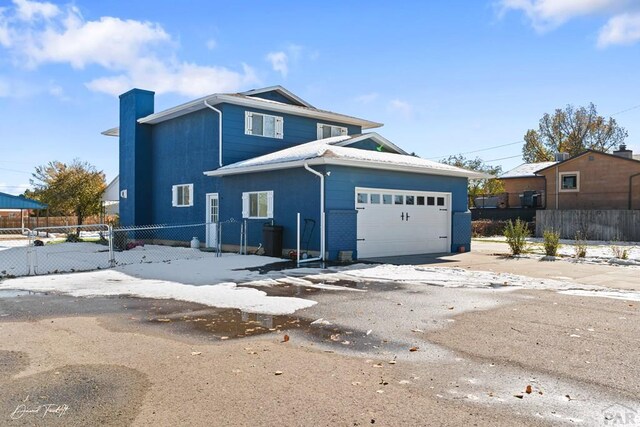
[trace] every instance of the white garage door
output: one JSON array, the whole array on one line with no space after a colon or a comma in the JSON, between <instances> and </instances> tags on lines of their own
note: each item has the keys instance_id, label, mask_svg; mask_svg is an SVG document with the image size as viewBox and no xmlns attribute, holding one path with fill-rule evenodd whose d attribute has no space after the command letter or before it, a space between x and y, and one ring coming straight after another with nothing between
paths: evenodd
<instances>
[{"instance_id":1,"label":"white garage door","mask_svg":"<svg viewBox=\"0 0 640 427\"><path fill-rule=\"evenodd\" d=\"M384 256L450 252L450 214L451 193L406 191L384 189L356 188L355 193L356 208L358 212L357 219L357 244L358 258L366 258Z\"/></svg>"}]
</instances>

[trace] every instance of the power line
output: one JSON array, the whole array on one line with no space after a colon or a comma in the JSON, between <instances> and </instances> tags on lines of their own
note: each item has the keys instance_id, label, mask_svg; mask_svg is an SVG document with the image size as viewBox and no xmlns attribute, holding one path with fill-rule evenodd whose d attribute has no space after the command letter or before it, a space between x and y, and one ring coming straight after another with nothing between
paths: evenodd
<instances>
[{"instance_id":1,"label":"power line","mask_svg":"<svg viewBox=\"0 0 640 427\"><path fill-rule=\"evenodd\" d=\"M610 115L611 116L617 115L620 114L640 108L640 104L633 106L624 110L619 111Z\"/></svg>"},{"instance_id":2,"label":"power line","mask_svg":"<svg viewBox=\"0 0 640 427\"><path fill-rule=\"evenodd\" d=\"M6 168L1 168L0 166L0 170L12 172L17 173L31 174L31 172L24 171L12 169Z\"/></svg>"},{"instance_id":3,"label":"power line","mask_svg":"<svg viewBox=\"0 0 640 427\"><path fill-rule=\"evenodd\" d=\"M476 153L484 151L488 151L493 149L500 148L517 144L520 144L524 142L523 140L520 140L515 142L494 146L485 148L466 152L458 153L456 154L463 154L461 155ZM434 159L438 159L448 157L455 154L450 154L452 155L448 155L436 157L427 158L432 160Z\"/></svg>"},{"instance_id":4,"label":"power line","mask_svg":"<svg viewBox=\"0 0 640 427\"><path fill-rule=\"evenodd\" d=\"M507 157L495 159L483 161L486 163L488 163L503 160L517 158L522 156L522 154L518 154L518 155Z\"/></svg>"},{"instance_id":5,"label":"power line","mask_svg":"<svg viewBox=\"0 0 640 427\"><path fill-rule=\"evenodd\" d=\"M520 140L515 142L499 145L471 151L446 155L442 156L427 158L431 160L441 159L459 154L463 155L466 154L471 154L495 149L513 145L520 144L524 142L524 140ZM633 106L617 112L609 115L613 116L621 114L640 108L640 104ZM487 161L488 162L492 161L503 160L504 159L496 159ZM503 158L505 159L514 158L519 156L513 156L511 157Z\"/></svg>"}]
</instances>

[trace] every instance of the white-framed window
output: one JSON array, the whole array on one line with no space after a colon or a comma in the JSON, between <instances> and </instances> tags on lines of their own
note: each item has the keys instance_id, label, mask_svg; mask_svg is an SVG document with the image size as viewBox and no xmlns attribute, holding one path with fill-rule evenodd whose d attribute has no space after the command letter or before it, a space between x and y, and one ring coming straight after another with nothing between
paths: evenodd
<instances>
[{"instance_id":1,"label":"white-framed window","mask_svg":"<svg viewBox=\"0 0 640 427\"><path fill-rule=\"evenodd\" d=\"M181 184L177 185L172 185L172 207L188 207L193 206L193 184Z\"/></svg>"},{"instance_id":2,"label":"white-framed window","mask_svg":"<svg viewBox=\"0 0 640 427\"><path fill-rule=\"evenodd\" d=\"M268 219L273 218L273 191L260 191L258 192L245 192L242 194L243 212L243 218L254 219Z\"/></svg>"},{"instance_id":3,"label":"white-framed window","mask_svg":"<svg viewBox=\"0 0 640 427\"><path fill-rule=\"evenodd\" d=\"M245 114L245 134L250 135L262 136L266 137L282 139L283 137L283 117L264 114L246 111Z\"/></svg>"},{"instance_id":4,"label":"white-framed window","mask_svg":"<svg viewBox=\"0 0 640 427\"><path fill-rule=\"evenodd\" d=\"M348 135L348 129L345 127L335 126L326 124L318 123L317 126L317 138L318 140L327 138L332 137L344 135Z\"/></svg>"},{"instance_id":5,"label":"white-framed window","mask_svg":"<svg viewBox=\"0 0 640 427\"><path fill-rule=\"evenodd\" d=\"M578 192L580 185L580 171L574 171L570 172L559 172L560 187L560 191L565 192Z\"/></svg>"}]
</instances>

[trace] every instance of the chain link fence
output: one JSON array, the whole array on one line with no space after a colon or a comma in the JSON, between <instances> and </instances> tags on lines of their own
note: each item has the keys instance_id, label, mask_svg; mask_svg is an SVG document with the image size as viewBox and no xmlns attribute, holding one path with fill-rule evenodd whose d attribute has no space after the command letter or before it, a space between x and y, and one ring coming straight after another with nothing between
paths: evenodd
<instances>
[{"instance_id":1,"label":"chain link fence","mask_svg":"<svg viewBox=\"0 0 640 427\"><path fill-rule=\"evenodd\" d=\"M32 229L24 228L0 228L0 279L31 275L98 270L118 266L146 263L157 263L185 259L200 259L207 256L204 252L221 253L221 247L217 243L220 239L221 233L230 234L241 243L241 222L230 220L220 224L206 223L174 225L158 225L114 228L106 224L95 224L76 226L41 227Z\"/></svg>"},{"instance_id":2,"label":"chain link fence","mask_svg":"<svg viewBox=\"0 0 640 427\"><path fill-rule=\"evenodd\" d=\"M0 278L8 278L28 275L30 266L29 258L30 256L30 240L31 230L24 228L0 228Z\"/></svg>"},{"instance_id":3,"label":"chain link fence","mask_svg":"<svg viewBox=\"0 0 640 427\"><path fill-rule=\"evenodd\" d=\"M114 265L126 265L133 264L167 262L180 259L199 259L205 256L199 249L206 250L207 237L211 244L211 237L216 235L211 233L207 236L207 230L208 224L200 223L198 224L141 226L131 227L122 227L112 230L113 258Z\"/></svg>"}]
</instances>

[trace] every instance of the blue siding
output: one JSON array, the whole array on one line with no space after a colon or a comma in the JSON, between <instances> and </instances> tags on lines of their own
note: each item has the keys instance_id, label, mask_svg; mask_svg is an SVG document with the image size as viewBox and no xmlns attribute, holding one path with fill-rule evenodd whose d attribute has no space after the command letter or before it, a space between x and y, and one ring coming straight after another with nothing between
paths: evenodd
<instances>
[{"instance_id":1,"label":"blue siding","mask_svg":"<svg viewBox=\"0 0 640 427\"><path fill-rule=\"evenodd\" d=\"M390 153L397 153L394 151L392 151L384 147L380 150L378 150L379 144L371 139L364 139L366 140L359 141L353 144L348 145L348 147L361 149L373 151L378 151Z\"/></svg>"},{"instance_id":2,"label":"blue siding","mask_svg":"<svg viewBox=\"0 0 640 427\"><path fill-rule=\"evenodd\" d=\"M205 193L217 192L216 185L217 181L204 175L204 171L212 170L218 168L218 114L208 108L154 125L152 135L153 142L151 156L152 170L150 211L152 224L163 224L196 223L205 221ZM194 184L193 207L172 207L172 186L180 184Z\"/></svg>"},{"instance_id":3,"label":"blue siding","mask_svg":"<svg viewBox=\"0 0 640 427\"><path fill-rule=\"evenodd\" d=\"M283 249L296 249L296 213L301 212L301 228L305 218L312 219L317 223L310 241L309 250L319 250L320 234L320 222L319 203L320 181L318 177L301 168L276 171L227 176L220 179L220 221L227 221L232 218L242 221L242 193L252 191L274 191L274 224L283 226ZM264 219L250 219L247 226L248 230L247 241L248 246L257 246L263 242L262 229L264 224L272 221ZM240 225L223 225L223 232L222 243L227 244L239 244Z\"/></svg>"},{"instance_id":4,"label":"blue siding","mask_svg":"<svg viewBox=\"0 0 640 427\"><path fill-rule=\"evenodd\" d=\"M287 114L276 113L266 110L247 108L230 104L222 104L221 108L223 112L223 163L226 165L291 147L303 143L309 142L317 139L317 123L321 122L338 126L346 126L342 123L330 122ZM245 134L245 111L281 116L284 120L284 130L283 139L271 138ZM350 135L361 133L361 126L347 126Z\"/></svg>"},{"instance_id":5,"label":"blue siding","mask_svg":"<svg viewBox=\"0 0 640 427\"><path fill-rule=\"evenodd\" d=\"M274 90L275 91L264 92L259 94L251 95L250 96L284 103L292 105L302 105L296 102L295 102L284 96L280 93Z\"/></svg>"},{"instance_id":6,"label":"blue siding","mask_svg":"<svg viewBox=\"0 0 640 427\"><path fill-rule=\"evenodd\" d=\"M148 224L151 218L149 207L150 202L151 168L150 156L151 148L151 126L138 124L137 119L153 113L154 109L154 93L138 89L134 89L120 96L120 113L119 160L120 190L127 190L127 198L120 198L119 211L121 225Z\"/></svg>"},{"instance_id":7,"label":"blue siding","mask_svg":"<svg viewBox=\"0 0 640 427\"><path fill-rule=\"evenodd\" d=\"M470 246L470 232L466 231L466 225L470 231L470 216L456 216L457 213L467 213L467 178L417 174L405 172L387 171L337 166L327 166L326 170L331 171L331 175L325 179L326 191L326 210L355 210L355 187L387 188L391 189L424 191L451 192L452 214L452 243L451 250L455 251L459 245ZM356 228L354 227L349 238L356 242ZM335 245L335 241L328 241L327 246L331 252Z\"/></svg>"}]
</instances>

